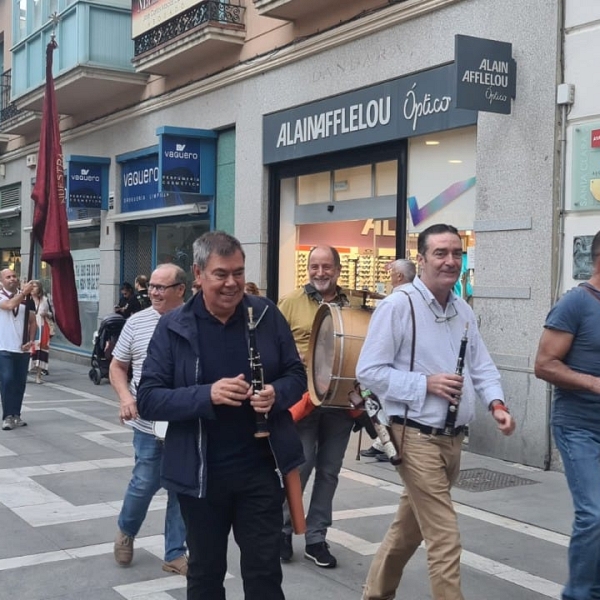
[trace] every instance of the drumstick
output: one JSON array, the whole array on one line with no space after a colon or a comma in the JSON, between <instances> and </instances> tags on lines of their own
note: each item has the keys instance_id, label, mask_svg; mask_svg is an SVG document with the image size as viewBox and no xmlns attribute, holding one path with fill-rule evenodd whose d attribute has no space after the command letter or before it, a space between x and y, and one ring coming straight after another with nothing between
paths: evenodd
<instances>
[{"instance_id":1,"label":"drumstick","mask_svg":"<svg viewBox=\"0 0 600 600\"><path fill-rule=\"evenodd\" d=\"M359 428L358 437L358 443L356 456L355 460L360 461L360 454L362 438L362 426L360 430Z\"/></svg>"}]
</instances>

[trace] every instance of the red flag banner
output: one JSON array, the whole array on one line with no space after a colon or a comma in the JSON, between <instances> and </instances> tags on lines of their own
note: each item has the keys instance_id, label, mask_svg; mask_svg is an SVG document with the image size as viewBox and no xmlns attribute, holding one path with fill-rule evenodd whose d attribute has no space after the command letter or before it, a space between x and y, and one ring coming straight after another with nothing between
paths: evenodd
<instances>
[{"instance_id":1,"label":"red flag banner","mask_svg":"<svg viewBox=\"0 0 600 600\"><path fill-rule=\"evenodd\" d=\"M33 228L33 237L40 245L42 249L41 259L50 265L52 281L52 295L55 319L60 330L71 343L80 346L82 340L77 291L75 281L73 261L70 249L66 204L63 155L61 146L59 124L52 71L53 51L57 46L54 40L48 44L46 51L46 79L36 180L32 195L34 203Z\"/></svg>"}]
</instances>

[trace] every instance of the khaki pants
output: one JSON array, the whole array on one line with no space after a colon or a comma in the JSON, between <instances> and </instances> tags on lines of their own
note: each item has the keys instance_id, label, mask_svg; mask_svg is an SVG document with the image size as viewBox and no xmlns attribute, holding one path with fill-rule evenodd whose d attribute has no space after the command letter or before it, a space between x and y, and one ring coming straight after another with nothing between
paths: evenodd
<instances>
[{"instance_id":1,"label":"khaki pants","mask_svg":"<svg viewBox=\"0 0 600 600\"><path fill-rule=\"evenodd\" d=\"M424 539L426 547L428 567L433 600L463 600L460 585L460 563L461 547L456 515L449 491L459 475L462 435L455 437L424 435L418 429L406 427L404 444L403 463L397 467L405 487L397 512L371 564L364 591L363 600L393 600L405 566ZM395 439L400 442L403 425L393 424L392 429Z\"/></svg>"}]
</instances>

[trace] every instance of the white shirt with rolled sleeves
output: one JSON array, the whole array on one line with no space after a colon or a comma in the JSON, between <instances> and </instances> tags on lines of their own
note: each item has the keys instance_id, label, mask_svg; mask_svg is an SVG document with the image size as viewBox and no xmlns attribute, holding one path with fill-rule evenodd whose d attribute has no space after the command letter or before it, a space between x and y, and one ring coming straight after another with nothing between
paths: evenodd
<instances>
[{"instance_id":1,"label":"white shirt with rolled sleeves","mask_svg":"<svg viewBox=\"0 0 600 600\"><path fill-rule=\"evenodd\" d=\"M478 396L486 409L494 399L504 400L500 374L493 363L480 335L474 313L466 302L451 292L445 312L428 289L417 277L413 283L401 287L409 294L414 306L416 322L416 339L414 369L410 371L412 331L411 313L408 298L401 291L391 294L379 303L371 318L367 334L357 365L356 376L362 387L369 389L379 397L388 416L404 417L405 407L408 406L408 418L428 426L439 428L444 426L448 403L445 399L427 393L427 376L442 373L454 373L466 322L468 325L468 341L463 372L464 382L456 426L468 424L475 416L475 397Z\"/></svg>"}]
</instances>

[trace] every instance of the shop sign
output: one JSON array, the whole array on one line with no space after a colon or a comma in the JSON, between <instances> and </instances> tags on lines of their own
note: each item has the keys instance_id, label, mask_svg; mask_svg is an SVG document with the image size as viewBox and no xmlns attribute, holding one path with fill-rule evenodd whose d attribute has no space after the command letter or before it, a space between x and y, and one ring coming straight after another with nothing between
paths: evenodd
<instances>
[{"instance_id":1,"label":"shop sign","mask_svg":"<svg viewBox=\"0 0 600 600\"><path fill-rule=\"evenodd\" d=\"M132 8L131 12L132 22L132 38L136 38L145 32L158 26L197 4L199 0L178 0L175 2L172 0L132 0Z\"/></svg>"},{"instance_id":2,"label":"shop sign","mask_svg":"<svg viewBox=\"0 0 600 600\"><path fill-rule=\"evenodd\" d=\"M117 161L121 163L121 213L162 207L162 199L159 190L159 177L158 154L154 153L134 159L122 161L117 156Z\"/></svg>"},{"instance_id":3,"label":"shop sign","mask_svg":"<svg viewBox=\"0 0 600 600\"><path fill-rule=\"evenodd\" d=\"M455 70L454 63L373 86L268 115L263 118L263 163L268 164L416 136L476 124L477 112L455 108Z\"/></svg>"},{"instance_id":4,"label":"shop sign","mask_svg":"<svg viewBox=\"0 0 600 600\"><path fill-rule=\"evenodd\" d=\"M101 209L106 210L108 206L108 173L111 159L102 157L74 156L67 156L67 208Z\"/></svg>"},{"instance_id":5,"label":"shop sign","mask_svg":"<svg viewBox=\"0 0 600 600\"><path fill-rule=\"evenodd\" d=\"M597 122L596 124L587 126L581 125L573 128L573 154L572 177L572 195L570 209L575 210L600 210L600 146L595 144L595 140L600 132Z\"/></svg>"},{"instance_id":6,"label":"shop sign","mask_svg":"<svg viewBox=\"0 0 600 600\"><path fill-rule=\"evenodd\" d=\"M216 177L216 146L217 134L212 131L198 129L170 127L166 126L158 128L157 133L159 140L159 169L160 173L159 190L180 196L181 203L196 202L197 198L185 199L185 194L193 194L207 196L215 195Z\"/></svg>"},{"instance_id":7,"label":"shop sign","mask_svg":"<svg viewBox=\"0 0 600 600\"><path fill-rule=\"evenodd\" d=\"M512 57L512 44L503 42L463 35L455 35L456 90L456 104L458 108L505 114L511 114L511 101L515 98L516 90L516 62Z\"/></svg>"}]
</instances>

